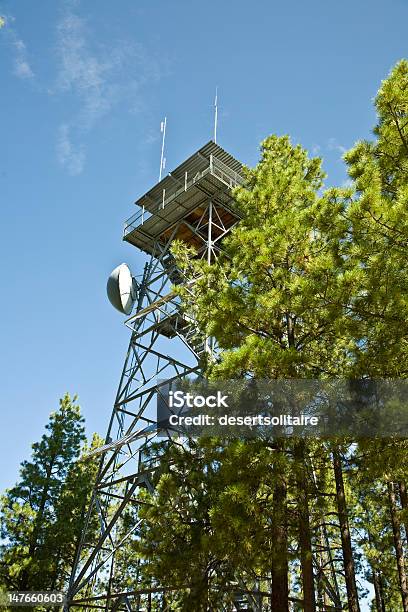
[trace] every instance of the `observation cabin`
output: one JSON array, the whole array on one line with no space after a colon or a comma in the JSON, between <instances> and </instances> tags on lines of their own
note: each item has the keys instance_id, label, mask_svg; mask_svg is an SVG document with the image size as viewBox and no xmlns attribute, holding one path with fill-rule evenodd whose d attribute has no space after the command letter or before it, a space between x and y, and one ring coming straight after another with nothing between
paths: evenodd
<instances>
[{"instance_id":1,"label":"observation cabin","mask_svg":"<svg viewBox=\"0 0 408 612\"><path fill-rule=\"evenodd\" d=\"M209 250L210 255L218 249L217 244L239 219L230 190L243 183L243 165L215 142L210 141L192 155L135 202L139 210L125 222L123 239L146 253L155 256L157 252L157 246L163 247L171 241L178 239L202 252Z\"/></svg>"}]
</instances>

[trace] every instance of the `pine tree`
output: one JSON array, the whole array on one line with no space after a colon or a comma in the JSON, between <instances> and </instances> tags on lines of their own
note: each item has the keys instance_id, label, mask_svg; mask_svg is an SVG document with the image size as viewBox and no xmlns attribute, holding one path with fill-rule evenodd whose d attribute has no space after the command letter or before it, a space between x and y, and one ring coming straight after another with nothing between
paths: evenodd
<instances>
[{"instance_id":1,"label":"pine tree","mask_svg":"<svg viewBox=\"0 0 408 612\"><path fill-rule=\"evenodd\" d=\"M62 587L71 567L73 555L72 549L81 529L81 509L89 493L94 470L77 461L85 438L83 420L76 399L66 394L60 401L59 409L52 413L40 442L34 443L31 460L22 462L19 482L6 492L1 501L2 537L4 542L1 547L0 580L7 589L22 590L42 590Z\"/></svg>"},{"instance_id":2,"label":"pine tree","mask_svg":"<svg viewBox=\"0 0 408 612\"><path fill-rule=\"evenodd\" d=\"M406 263L406 253L408 239L408 61L402 60L392 71L389 77L383 82L376 99L378 123L374 130L376 140L372 142L359 142L345 157L351 177L354 181L356 196L347 211L352 228L352 247L347 255L360 266L359 286L350 309L351 334L355 334L355 376L402 377L407 376L408 298L408 271Z\"/></svg>"},{"instance_id":3,"label":"pine tree","mask_svg":"<svg viewBox=\"0 0 408 612\"><path fill-rule=\"evenodd\" d=\"M94 433L90 445L85 444L78 459L71 464L64 480L57 500L54 507L54 521L49 531L50 549L54 551L53 555L55 566L52 588L63 589L66 585L78 553L86 517L86 512L90 502L93 485L95 481L99 464L98 457L88 457L88 453L95 449L100 448L104 443L102 438ZM99 527L99 522L95 514L90 517L87 528L87 536L89 544L96 535Z\"/></svg>"}]
</instances>

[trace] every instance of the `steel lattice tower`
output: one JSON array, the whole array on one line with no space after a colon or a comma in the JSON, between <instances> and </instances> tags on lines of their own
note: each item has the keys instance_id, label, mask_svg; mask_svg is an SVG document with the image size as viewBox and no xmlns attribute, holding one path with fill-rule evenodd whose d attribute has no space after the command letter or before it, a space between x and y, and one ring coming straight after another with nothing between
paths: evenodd
<instances>
[{"instance_id":1,"label":"steel lattice tower","mask_svg":"<svg viewBox=\"0 0 408 612\"><path fill-rule=\"evenodd\" d=\"M154 474L160 462L159 456L152 460L149 452L159 433L156 412L157 398L170 383L200 372L202 355L213 350L211 342L198 334L194 321L182 314L179 300L172 287L184 281L169 249L176 238L196 248L197 256L212 261L222 247L222 240L239 221L239 215L234 206L231 189L243 183L241 163L211 140L169 174L136 202L140 210L125 222L123 239L148 255L134 312L125 322L132 332L104 445L98 452L101 456L99 470L70 581L66 610L79 609L122 610L144 612L169 609L165 601L165 587L140 585L117 590L117 558L124 543L138 534L137 510L139 506L138 491L143 488L153 491ZM334 611L343 609L336 578L336 571L324 528L321 532L321 552L314 557L316 579L321 586L323 595L319 609ZM251 590L237 578L238 592L231 610L267 610L270 593ZM90 523L98 520L98 541L89 541ZM123 525L130 507L136 518L130 526ZM133 584L138 584L139 572L136 561ZM170 432L167 438L169 444L174 443ZM301 600L290 598L300 605Z\"/></svg>"},{"instance_id":2,"label":"steel lattice tower","mask_svg":"<svg viewBox=\"0 0 408 612\"><path fill-rule=\"evenodd\" d=\"M83 533L70 583L68 605L91 609L148 610L151 598L149 593L113 593L116 554L124 540L132 534L121 531L120 524L128 504L137 504L137 491L142 487L152 488L151 477L156 465L146 463L147 449L157 437L158 429L155 412L157 397L163 385L200 371L200 360L204 351L212 352L210 342L198 335L193 321L187 320L181 313L179 299L172 290L172 286L183 281L170 250L173 240L179 239L195 247L198 256L209 261L219 252L223 238L238 221L230 190L242 182L242 165L214 142L209 142L156 185L136 202L140 210L125 222L123 240L147 253L150 258L145 267L135 311L126 322L131 331L131 337L106 437L106 444L100 451L101 461L87 520L97 513L100 525L98 542L90 546L87 540L87 528ZM96 599L92 595L96 588L104 594ZM174 357L183 353L183 360Z\"/></svg>"}]
</instances>

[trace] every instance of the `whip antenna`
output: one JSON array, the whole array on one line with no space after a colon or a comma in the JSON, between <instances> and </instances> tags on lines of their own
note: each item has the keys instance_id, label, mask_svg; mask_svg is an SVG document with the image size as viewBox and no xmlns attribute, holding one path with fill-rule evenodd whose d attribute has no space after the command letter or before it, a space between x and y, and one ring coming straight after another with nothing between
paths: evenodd
<instances>
[{"instance_id":1,"label":"whip antenna","mask_svg":"<svg viewBox=\"0 0 408 612\"><path fill-rule=\"evenodd\" d=\"M164 156L165 139L166 133L166 129L167 117L165 117L161 124L162 141L161 154L160 164L159 181L160 183L162 176L162 171L164 170L166 163L166 159Z\"/></svg>"},{"instance_id":2,"label":"whip antenna","mask_svg":"<svg viewBox=\"0 0 408 612\"><path fill-rule=\"evenodd\" d=\"M218 113L218 87L216 87L215 97L214 108L215 106L214 123L214 142L217 143L217 133Z\"/></svg>"}]
</instances>

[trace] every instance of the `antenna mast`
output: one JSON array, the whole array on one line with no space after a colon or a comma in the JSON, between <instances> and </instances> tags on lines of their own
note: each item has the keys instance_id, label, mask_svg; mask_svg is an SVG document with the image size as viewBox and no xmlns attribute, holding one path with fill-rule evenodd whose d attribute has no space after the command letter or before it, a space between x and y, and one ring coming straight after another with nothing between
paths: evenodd
<instances>
[{"instance_id":1,"label":"antenna mast","mask_svg":"<svg viewBox=\"0 0 408 612\"><path fill-rule=\"evenodd\" d=\"M217 143L217 133L218 113L218 87L216 87L215 100L214 105L215 109L214 126L214 142Z\"/></svg>"},{"instance_id":2,"label":"antenna mast","mask_svg":"<svg viewBox=\"0 0 408 612\"><path fill-rule=\"evenodd\" d=\"M166 129L167 117L163 118L165 119L161 123L161 133L163 134L162 139L161 156L160 163L159 182L161 181L162 175L162 171L164 170L166 163L166 159L164 156L164 149L165 143Z\"/></svg>"}]
</instances>

